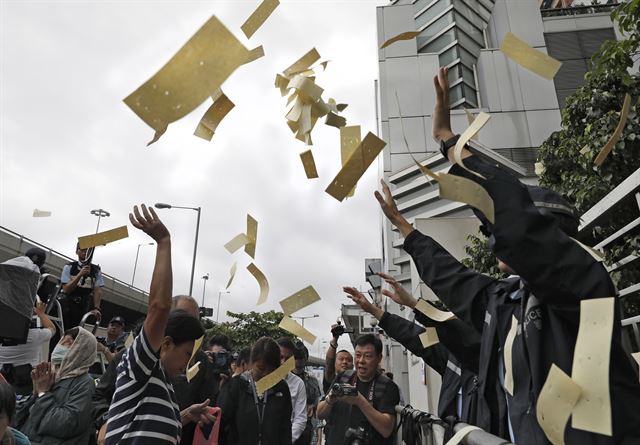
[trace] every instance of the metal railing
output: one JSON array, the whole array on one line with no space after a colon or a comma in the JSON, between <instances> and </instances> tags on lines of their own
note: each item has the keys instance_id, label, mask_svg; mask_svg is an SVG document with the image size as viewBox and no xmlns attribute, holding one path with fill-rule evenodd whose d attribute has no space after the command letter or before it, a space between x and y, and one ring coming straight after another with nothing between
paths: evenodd
<instances>
[{"instance_id":1,"label":"metal railing","mask_svg":"<svg viewBox=\"0 0 640 445\"><path fill-rule=\"evenodd\" d=\"M396 445L446 445L445 438L447 423L435 416L430 414L413 408L409 406L401 406L399 405L395 407L398 420L398 429L396 435ZM464 436L459 443L465 445L513 445L507 440L500 438L480 429L475 429ZM410 426L415 432L415 427L420 427L420 435L415 439L415 443L405 443L403 440L403 429ZM454 424L453 431L455 433L470 425L461 422Z\"/></svg>"},{"instance_id":2,"label":"metal railing","mask_svg":"<svg viewBox=\"0 0 640 445\"><path fill-rule=\"evenodd\" d=\"M564 8L556 8L542 9L540 10L542 17L572 16L579 15L602 13L607 13L613 11L618 5L618 3L614 3L610 4L586 5Z\"/></svg>"}]
</instances>

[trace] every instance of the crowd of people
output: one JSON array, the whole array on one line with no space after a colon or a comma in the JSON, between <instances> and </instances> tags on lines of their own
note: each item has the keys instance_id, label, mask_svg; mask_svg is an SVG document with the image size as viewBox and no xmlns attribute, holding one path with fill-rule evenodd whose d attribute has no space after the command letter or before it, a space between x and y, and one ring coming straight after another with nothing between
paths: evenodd
<instances>
[{"instance_id":1,"label":"crowd of people","mask_svg":"<svg viewBox=\"0 0 640 445\"><path fill-rule=\"evenodd\" d=\"M146 315L126 334L124 318L116 316L109 321L105 337L97 337L79 325L83 314L100 312L102 278L99 268L90 263L91 252L77 247L78 261L65 266L62 276L65 321L71 328L59 334L40 301L33 308L39 326L30 328L24 344L0 346L0 444L100 444L219 443L225 445L393 444L397 425L396 407L404 402L392 375L382 370L383 346L379 334L363 334L354 340L354 353L339 348L338 341L345 330L341 324L332 325L322 384L307 370L308 349L290 337L258 339L251 347L235 351L225 335L212 335L201 348L194 347L205 335L197 302L190 296L172 296L171 235L152 208L142 205L130 214L131 224L152 238L157 247ZM481 185L493 199L495 214L490 217L475 209L501 269L511 275L506 279L494 279L465 267L432 238L415 230L399 211L385 182L375 195L384 214L404 238L404 249L412 258L422 281L431 288L444 305L432 309L452 312L455 316L436 321L418 307L418 299L405 290L391 275L379 274L389 287L382 294L415 312L415 322L385 311L352 286L343 288L347 296L378 320L379 329L412 352L442 376L438 418L468 423L513 443L533 445L552 443L537 416L537 401L553 364L570 375L582 300L613 297L617 293L604 267L571 238L577 232L578 220L570 205L553 191L523 185L510 174L463 149L461 155L465 168L457 163L452 151L458 140L450 128L447 69L441 69L435 78L436 104L433 116L433 135L453 165L449 172ZM609 368L611 435L588 431L568 423L563 435L566 444L640 444L640 387L637 374L621 344L618 311L615 311ZM294 369L262 393L256 384L293 357ZM92 377L97 354L103 354L108 366L95 382ZM439 341L426 346L420 338L429 329L435 329ZM41 268L43 252L31 250L24 256ZM40 359L43 344L54 341L50 358Z\"/></svg>"}]
</instances>

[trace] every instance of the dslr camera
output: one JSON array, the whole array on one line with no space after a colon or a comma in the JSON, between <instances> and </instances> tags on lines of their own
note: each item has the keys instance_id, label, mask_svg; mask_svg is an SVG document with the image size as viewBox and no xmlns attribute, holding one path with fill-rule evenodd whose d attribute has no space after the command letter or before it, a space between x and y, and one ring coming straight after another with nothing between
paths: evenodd
<instances>
[{"instance_id":1,"label":"dslr camera","mask_svg":"<svg viewBox=\"0 0 640 445\"><path fill-rule=\"evenodd\" d=\"M364 427L360 427L356 428L348 428L345 433L345 445L368 445L370 442L369 436L367 432Z\"/></svg>"},{"instance_id":2,"label":"dslr camera","mask_svg":"<svg viewBox=\"0 0 640 445\"><path fill-rule=\"evenodd\" d=\"M346 333L354 333L354 330L352 329L347 330L338 319L336 326L331 330L331 334L335 337L339 337L342 335Z\"/></svg>"},{"instance_id":3,"label":"dslr camera","mask_svg":"<svg viewBox=\"0 0 640 445\"><path fill-rule=\"evenodd\" d=\"M340 397L342 396L353 397L358 395L357 387L352 385L347 384L335 383L331 387L331 392L333 396Z\"/></svg>"}]
</instances>

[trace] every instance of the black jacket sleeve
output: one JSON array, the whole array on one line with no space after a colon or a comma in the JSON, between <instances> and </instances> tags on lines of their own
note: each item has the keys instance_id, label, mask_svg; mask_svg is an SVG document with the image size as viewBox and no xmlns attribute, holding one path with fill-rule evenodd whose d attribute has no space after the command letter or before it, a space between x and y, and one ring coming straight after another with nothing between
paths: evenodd
<instances>
[{"instance_id":1,"label":"black jacket sleeve","mask_svg":"<svg viewBox=\"0 0 640 445\"><path fill-rule=\"evenodd\" d=\"M423 347L419 335L426 331L424 328L416 324L397 315L385 312L380 321L379 325L388 335L396 340L415 355L420 357L432 368L441 375L445 372L449 352L442 342L427 348Z\"/></svg>"},{"instance_id":2,"label":"black jacket sleeve","mask_svg":"<svg viewBox=\"0 0 640 445\"><path fill-rule=\"evenodd\" d=\"M466 171L458 165L452 166L450 173L459 176L463 176L481 185L489 194L494 201L495 223L491 229L495 242L493 253L509 266L527 282L535 295L544 303L560 305L575 304L586 298L603 298L615 296L615 288L602 264L597 261L559 228L558 224L551 215L540 213L534 204L525 186L508 172L475 156L464 159L465 166L483 175L486 179L481 178Z\"/></svg>"},{"instance_id":3,"label":"black jacket sleeve","mask_svg":"<svg viewBox=\"0 0 640 445\"><path fill-rule=\"evenodd\" d=\"M474 327L477 332L482 332L487 304L488 296L495 294L499 284L498 280L482 274L465 266L457 260L436 241L414 229L406 238L404 244L404 249L412 258L421 279L456 316L464 322Z\"/></svg>"}]
</instances>

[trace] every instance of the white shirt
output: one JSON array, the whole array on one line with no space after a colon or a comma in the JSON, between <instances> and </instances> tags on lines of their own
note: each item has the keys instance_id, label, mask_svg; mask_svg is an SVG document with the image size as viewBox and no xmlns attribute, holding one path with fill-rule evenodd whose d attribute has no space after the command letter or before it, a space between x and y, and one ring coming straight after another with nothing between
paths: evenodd
<instances>
[{"instance_id":1,"label":"white shirt","mask_svg":"<svg viewBox=\"0 0 640 445\"><path fill-rule=\"evenodd\" d=\"M18 366L28 364L35 366L41 362L40 357L42 349L44 343L50 340L53 334L48 328L30 328L28 334L27 343L13 346L0 346L0 363L12 364L14 366Z\"/></svg>"},{"instance_id":2,"label":"white shirt","mask_svg":"<svg viewBox=\"0 0 640 445\"><path fill-rule=\"evenodd\" d=\"M303 380L299 377L290 372L289 372L285 380L289 387L292 401L292 442L295 442L301 435L305 429L307 421L307 398L305 386Z\"/></svg>"}]
</instances>

